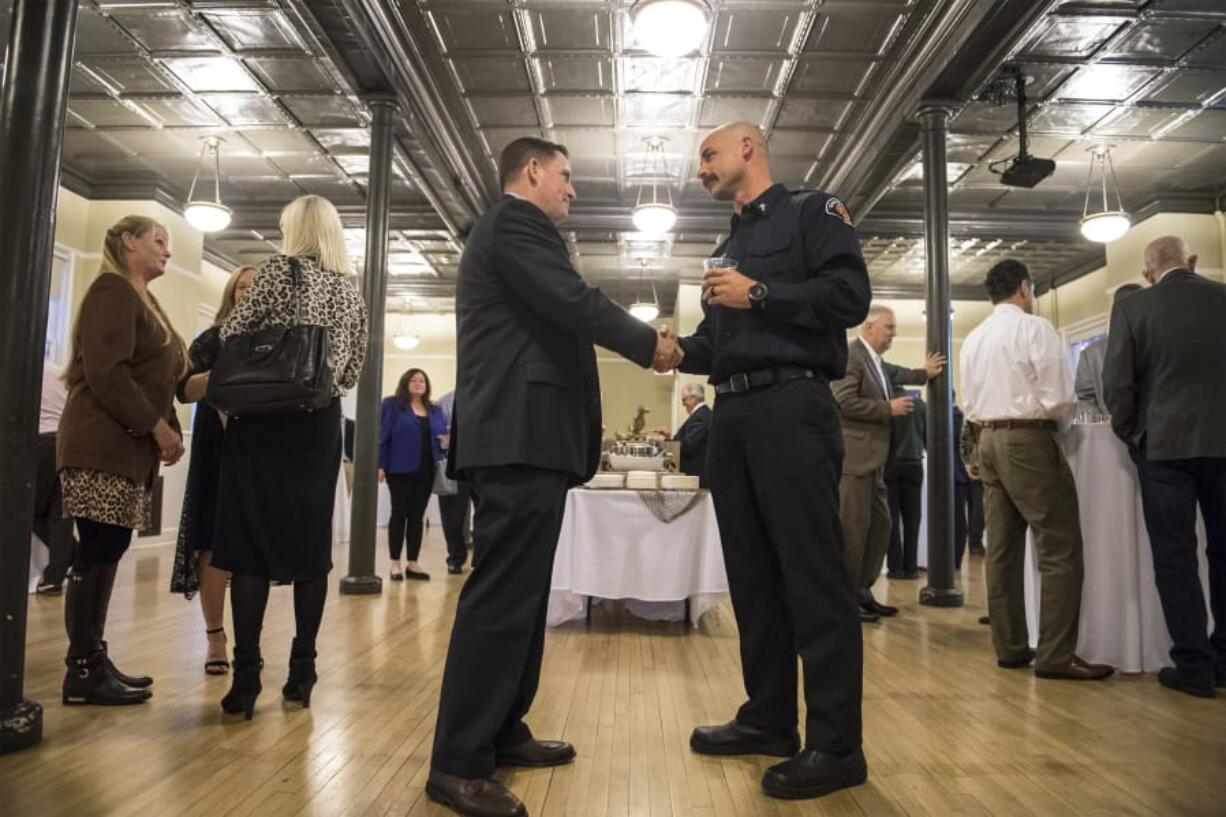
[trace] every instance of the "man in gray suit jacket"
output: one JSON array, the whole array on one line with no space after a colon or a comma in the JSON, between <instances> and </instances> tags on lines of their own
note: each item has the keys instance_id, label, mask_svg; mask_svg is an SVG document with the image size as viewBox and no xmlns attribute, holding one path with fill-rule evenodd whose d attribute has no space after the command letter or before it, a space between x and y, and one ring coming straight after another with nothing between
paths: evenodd
<instances>
[{"instance_id":1,"label":"man in gray suit jacket","mask_svg":"<svg viewBox=\"0 0 1226 817\"><path fill-rule=\"evenodd\" d=\"M1087 345L1082 351L1078 361L1075 377L1075 393L1080 403L1103 414L1109 414L1103 391L1103 370L1109 338L1103 337ZM1129 283L1116 288L1113 297L1113 306L1118 304L1122 299L1143 289L1142 285Z\"/></svg>"},{"instance_id":2,"label":"man in gray suit jacket","mask_svg":"<svg viewBox=\"0 0 1226 817\"><path fill-rule=\"evenodd\" d=\"M844 535L845 558L850 575L857 581L862 620L870 622L898 613L896 608L876 602L870 590L880 574L888 548L891 521L884 472L890 449L892 417L912 412L912 398L905 396L890 399L893 385L922 385L942 371L946 361L940 354L928 354L925 369L906 369L884 362L881 357L890 347L896 334L896 319L892 309L873 303L856 342L849 343L846 377L832 383L832 390L840 408L845 449L840 487L840 514Z\"/></svg>"},{"instance_id":3,"label":"man in gray suit jacket","mask_svg":"<svg viewBox=\"0 0 1226 817\"><path fill-rule=\"evenodd\" d=\"M1215 697L1215 687L1226 687L1226 426L1221 413L1226 400L1226 376L1222 376L1226 350L1226 286L1195 274L1195 259L1181 238L1164 236L1150 243L1145 250L1146 277L1154 286L1123 301L1113 308L1104 377L1105 393L1114 431L1127 444L1138 471L1144 515L1153 553L1155 580L1173 645L1170 655L1176 666L1161 669L1158 680L1165 686L1200 697ZM1198 570L1196 516L1198 504L1205 523L1209 569L1209 597L1216 628L1210 636Z\"/></svg>"}]
</instances>

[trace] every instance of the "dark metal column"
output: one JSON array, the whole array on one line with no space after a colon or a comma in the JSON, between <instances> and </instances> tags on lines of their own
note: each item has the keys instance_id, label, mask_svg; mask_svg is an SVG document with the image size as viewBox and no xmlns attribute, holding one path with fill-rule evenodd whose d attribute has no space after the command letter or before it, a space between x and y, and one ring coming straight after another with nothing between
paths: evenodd
<instances>
[{"instance_id":1,"label":"dark metal column","mask_svg":"<svg viewBox=\"0 0 1226 817\"><path fill-rule=\"evenodd\" d=\"M0 102L0 224L4 224L5 238L0 243L0 396L0 742L0 755L36 744L42 737L42 707L23 697L24 662L37 432L61 149L77 13L77 0L17 0L14 7Z\"/></svg>"},{"instance_id":2,"label":"dark metal column","mask_svg":"<svg viewBox=\"0 0 1226 817\"><path fill-rule=\"evenodd\" d=\"M375 574L377 511L378 426L383 373L384 319L387 294L387 267L390 213L391 169L393 144L393 123L398 109L394 100L379 98L368 101L373 116L367 212L365 260L363 290L369 315L369 341L365 366L359 381L355 422L354 468L348 574L340 581L340 592L348 594L376 594L381 592L382 579Z\"/></svg>"},{"instance_id":3,"label":"dark metal column","mask_svg":"<svg viewBox=\"0 0 1226 817\"><path fill-rule=\"evenodd\" d=\"M954 584L954 463L951 369L948 364L943 373L928 383L927 465L928 585L920 590L920 603L932 606L954 607L963 605L963 594ZM925 204L927 351L943 353L952 362L952 332L949 272L948 186L946 169L946 143L948 123L955 108L953 102L929 101L922 104L918 114L923 133L923 164Z\"/></svg>"}]
</instances>

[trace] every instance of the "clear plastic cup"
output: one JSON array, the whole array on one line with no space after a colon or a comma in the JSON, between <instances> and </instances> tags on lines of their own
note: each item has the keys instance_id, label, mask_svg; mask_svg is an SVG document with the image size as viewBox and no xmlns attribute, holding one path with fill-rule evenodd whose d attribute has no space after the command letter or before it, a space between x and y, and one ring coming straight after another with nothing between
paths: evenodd
<instances>
[{"instance_id":1,"label":"clear plastic cup","mask_svg":"<svg viewBox=\"0 0 1226 817\"><path fill-rule=\"evenodd\" d=\"M704 276L708 274L722 270L733 270L737 269L737 263L736 259L726 256L717 256L708 258L703 261Z\"/></svg>"}]
</instances>

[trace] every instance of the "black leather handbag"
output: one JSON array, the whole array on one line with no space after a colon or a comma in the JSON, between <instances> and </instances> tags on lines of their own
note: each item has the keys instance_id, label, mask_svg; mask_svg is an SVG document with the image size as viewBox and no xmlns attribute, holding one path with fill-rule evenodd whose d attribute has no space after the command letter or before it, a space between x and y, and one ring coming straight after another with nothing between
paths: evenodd
<instances>
[{"instance_id":1,"label":"black leather handbag","mask_svg":"<svg viewBox=\"0 0 1226 817\"><path fill-rule=\"evenodd\" d=\"M302 273L298 260L289 257L295 300L295 324L290 326L270 327L231 337L225 341L210 374L206 399L216 409L234 417L307 412L326 407L332 402L333 373L329 361L329 327L301 324Z\"/></svg>"}]
</instances>

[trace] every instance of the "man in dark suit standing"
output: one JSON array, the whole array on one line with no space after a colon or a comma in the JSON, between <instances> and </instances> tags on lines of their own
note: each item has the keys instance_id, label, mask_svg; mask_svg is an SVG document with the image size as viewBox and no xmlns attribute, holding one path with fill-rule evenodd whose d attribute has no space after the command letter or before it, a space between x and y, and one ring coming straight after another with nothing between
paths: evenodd
<instances>
[{"instance_id":1,"label":"man in dark suit standing","mask_svg":"<svg viewBox=\"0 0 1226 817\"><path fill-rule=\"evenodd\" d=\"M870 591L880 576L889 546L891 516L884 474L891 447L892 418L912 412L912 399L908 396L892 397L893 385L923 385L943 370L946 359L938 354L928 354L924 369L906 369L885 363L881 357L891 346L896 333L896 319L892 309L873 303L856 340L848 344L846 375L832 384L832 390L840 409L845 452L840 483L840 514L843 528L846 565L856 582L861 621L869 622L897 614L897 608L877 602Z\"/></svg>"},{"instance_id":2,"label":"man in dark suit standing","mask_svg":"<svg viewBox=\"0 0 1226 817\"><path fill-rule=\"evenodd\" d=\"M679 467L682 473L699 477L700 487L707 487L706 463L708 434L712 414L711 410L705 403L705 389L700 383L688 383L681 388L681 402L689 415L671 438L672 441L680 442L681 446ZM661 442L670 439L664 429L657 432L657 440Z\"/></svg>"},{"instance_id":3,"label":"man in dark suit standing","mask_svg":"<svg viewBox=\"0 0 1226 817\"><path fill-rule=\"evenodd\" d=\"M1194 273L1196 259L1179 237L1162 237L1150 243L1145 249L1145 276L1154 286L1116 303L1111 316L1108 348L1103 373L1105 397L1115 433L1127 444L1138 470L1145 519L1153 553L1155 578L1172 644L1171 656L1176 666L1159 671L1162 685L1200 697L1215 697L1215 687L1226 687L1226 426L1220 413L1226 401L1226 378L1222 374L1226 351L1226 286ZM1209 590L1215 629L1210 638L1198 567L1195 524L1197 504L1204 518L1208 542Z\"/></svg>"},{"instance_id":4,"label":"man in dark suit standing","mask_svg":"<svg viewBox=\"0 0 1226 817\"><path fill-rule=\"evenodd\" d=\"M677 357L676 341L658 334L583 281L570 263L566 243L556 227L566 218L575 195L566 148L537 138L519 138L506 147L498 160L504 194L475 224L462 255L457 284L458 377L451 434L452 470L470 482L477 497L473 570L460 595L444 672L427 794L463 814L508 817L527 814L522 803L493 776L496 765L549 766L570 762L576 753L568 743L536 740L524 720L539 681L552 566L568 488L589 479L599 465L601 406L594 342L643 366L668 363Z\"/></svg>"}]
</instances>

